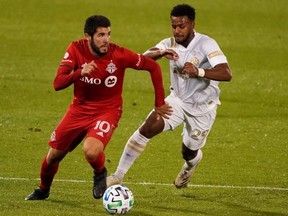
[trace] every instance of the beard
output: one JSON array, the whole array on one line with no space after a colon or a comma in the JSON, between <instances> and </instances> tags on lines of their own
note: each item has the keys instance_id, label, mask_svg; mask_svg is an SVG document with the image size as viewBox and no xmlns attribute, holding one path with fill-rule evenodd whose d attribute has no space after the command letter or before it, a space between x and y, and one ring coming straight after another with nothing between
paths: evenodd
<instances>
[{"instance_id":1,"label":"beard","mask_svg":"<svg viewBox=\"0 0 288 216\"><path fill-rule=\"evenodd\" d=\"M185 47L187 47L194 37L195 35L194 31L190 32L192 33L185 35L183 35L179 34L181 35L174 34L174 38L177 43Z\"/></svg>"},{"instance_id":2,"label":"beard","mask_svg":"<svg viewBox=\"0 0 288 216\"><path fill-rule=\"evenodd\" d=\"M93 40L91 40L90 45L94 53L95 52L97 55L102 56L107 53L107 50L103 51L100 50L101 47L97 47L95 43L94 44Z\"/></svg>"},{"instance_id":3,"label":"beard","mask_svg":"<svg viewBox=\"0 0 288 216\"><path fill-rule=\"evenodd\" d=\"M185 37L180 39L176 36L177 37L174 36L176 42L179 44L183 45L189 43L190 41L189 35L188 35Z\"/></svg>"}]
</instances>

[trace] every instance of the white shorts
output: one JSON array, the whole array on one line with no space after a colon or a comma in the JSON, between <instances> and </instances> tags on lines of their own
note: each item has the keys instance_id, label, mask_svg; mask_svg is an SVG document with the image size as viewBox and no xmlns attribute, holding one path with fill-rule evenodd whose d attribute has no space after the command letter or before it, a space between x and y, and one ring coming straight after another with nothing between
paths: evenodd
<instances>
[{"instance_id":1,"label":"white shorts","mask_svg":"<svg viewBox=\"0 0 288 216\"><path fill-rule=\"evenodd\" d=\"M217 105L216 105L207 113L201 116L194 116L190 113L183 109L183 103L177 96L169 95L165 100L173 109L172 115L167 119L163 118L165 123L163 131L174 130L178 126L183 123L183 130L182 134L183 138L183 142L186 147L192 150L196 150L201 148L205 145L207 137L211 129L216 117Z\"/></svg>"}]
</instances>

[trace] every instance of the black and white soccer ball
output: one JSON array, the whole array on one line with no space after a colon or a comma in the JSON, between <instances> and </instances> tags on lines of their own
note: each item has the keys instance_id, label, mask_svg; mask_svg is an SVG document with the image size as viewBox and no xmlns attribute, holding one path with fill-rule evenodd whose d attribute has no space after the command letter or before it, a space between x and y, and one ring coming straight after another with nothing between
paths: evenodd
<instances>
[{"instance_id":1,"label":"black and white soccer ball","mask_svg":"<svg viewBox=\"0 0 288 216\"><path fill-rule=\"evenodd\" d=\"M132 191L129 188L122 184L116 184L118 185L109 186L111 187L107 188L103 196L103 205L106 211L111 214L125 214L129 212L133 206L134 202L134 199Z\"/></svg>"}]
</instances>

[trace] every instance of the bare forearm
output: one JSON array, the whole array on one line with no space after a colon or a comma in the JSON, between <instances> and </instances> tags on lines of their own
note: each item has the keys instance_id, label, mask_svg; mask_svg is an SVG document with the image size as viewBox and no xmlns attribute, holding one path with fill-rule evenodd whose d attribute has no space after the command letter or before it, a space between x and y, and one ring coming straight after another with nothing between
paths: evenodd
<instances>
[{"instance_id":1,"label":"bare forearm","mask_svg":"<svg viewBox=\"0 0 288 216\"><path fill-rule=\"evenodd\" d=\"M230 69L228 64L226 63L216 65L214 68L208 69L204 69L195 67L191 62L186 62L184 65L182 72L183 74L187 74L190 78L201 77L205 77L205 78L217 81L230 81L232 78L232 73Z\"/></svg>"},{"instance_id":2,"label":"bare forearm","mask_svg":"<svg viewBox=\"0 0 288 216\"><path fill-rule=\"evenodd\" d=\"M153 48L152 48L143 53L143 55L144 55L153 59L153 60L157 60L163 57L162 56L161 50Z\"/></svg>"},{"instance_id":3,"label":"bare forearm","mask_svg":"<svg viewBox=\"0 0 288 216\"><path fill-rule=\"evenodd\" d=\"M230 81L232 78L232 73L230 69L227 64L220 64L211 69L204 69L205 73L204 77L212 80L219 81Z\"/></svg>"}]
</instances>

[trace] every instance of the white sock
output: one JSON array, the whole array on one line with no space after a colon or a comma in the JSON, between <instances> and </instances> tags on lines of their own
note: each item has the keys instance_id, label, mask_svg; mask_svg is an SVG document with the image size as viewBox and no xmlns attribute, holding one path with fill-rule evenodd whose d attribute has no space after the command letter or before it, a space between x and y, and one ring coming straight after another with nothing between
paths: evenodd
<instances>
[{"instance_id":1,"label":"white sock","mask_svg":"<svg viewBox=\"0 0 288 216\"><path fill-rule=\"evenodd\" d=\"M183 166L183 170L189 171L190 170L198 164L202 158L203 154L200 148L197 153L196 157L189 161L186 161Z\"/></svg>"},{"instance_id":2,"label":"white sock","mask_svg":"<svg viewBox=\"0 0 288 216\"><path fill-rule=\"evenodd\" d=\"M146 146L150 139L149 139L144 136L140 134L139 130L138 130L134 132L134 133L127 142L121 157L117 168L115 173L113 173L121 179L123 179L125 174L126 174L134 162L144 150Z\"/></svg>"}]
</instances>

